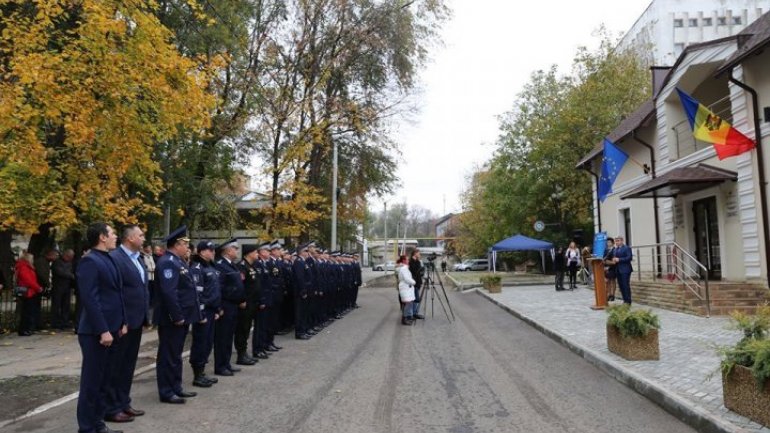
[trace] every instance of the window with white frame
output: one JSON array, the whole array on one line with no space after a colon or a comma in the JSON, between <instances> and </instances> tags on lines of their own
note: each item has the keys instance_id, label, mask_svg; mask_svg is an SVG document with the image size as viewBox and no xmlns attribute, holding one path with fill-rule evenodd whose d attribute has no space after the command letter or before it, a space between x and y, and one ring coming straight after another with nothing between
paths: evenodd
<instances>
[{"instance_id":1,"label":"window with white frame","mask_svg":"<svg viewBox=\"0 0 770 433\"><path fill-rule=\"evenodd\" d=\"M683 27L683 19L674 19L674 27L677 28Z\"/></svg>"}]
</instances>

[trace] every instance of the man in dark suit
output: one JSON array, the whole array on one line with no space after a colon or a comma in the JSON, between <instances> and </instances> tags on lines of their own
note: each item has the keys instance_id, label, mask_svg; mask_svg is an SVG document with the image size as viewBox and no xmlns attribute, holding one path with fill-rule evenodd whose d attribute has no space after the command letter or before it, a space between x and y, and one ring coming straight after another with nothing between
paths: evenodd
<instances>
[{"instance_id":1,"label":"man in dark suit","mask_svg":"<svg viewBox=\"0 0 770 433\"><path fill-rule=\"evenodd\" d=\"M109 254L121 274L123 297L126 315L127 333L118 342L115 346L116 365L112 369L109 390L106 396L107 410L106 421L115 422L126 422L133 421L134 417L144 415L144 411L135 409L131 406L130 393L142 336L143 327L149 323L148 319L149 303L148 276L140 252L146 237L143 232L137 225L126 225L121 231L121 245Z\"/></svg>"},{"instance_id":2,"label":"man in dark suit","mask_svg":"<svg viewBox=\"0 0 770 433\"><path fill-rule=\"evenodd\" d=\"M264 242L257 247L259 258L252 264L258 275L260 288L259 295L257 302L257 308L255 332L253 336L252 353L253 357L257 359L269 359L268 349L271 344L271 319L273 312L273 305L272 300L274 291L273 284L273 277L267 263L270 257L270 242Z\"/></svg>"},{"instance_id":3,"label":"man in dark suit","mask_svg":"<svg viewBox=\"0 0 770 433\"><path fill-rule=\"evenodd\" d=\"M615 238L614 262L616 263L616 269L617 283L620 289L623 299L624 304L631 305L632 301L631 297L630 278L633 271L632 263L633 257L633 253L629 246L624 244L624 238L619 236Z\"/></svg>"},{"instance_id":4,"label":"man in dark suit","mask_svg":"<svg viewBox=\"0 0 770 433\"><path fill-rule=\"evenodd\" d=\"M80 260L77 273L80 300L82 307L78 329L78 339L82 354L82 362L79 397L77 407L78 433L109 433L114 432L103 423L107 408L103 397L107 390L111 370L114 362L112 343L127 333L121 276L118 269L108 252L115 248L117 237L113 229L105 223L101 222L90 225L86 232L88 244L91 248L90 252Z\"/></svg>"},{"instance_id":5,"label":"man in dark suit","mask_svg":"<svg viewBox=\"0 0 770 433\"><path fill-rule=\"evenodd\" d=\"M189 240L186 236L186 226L182 226L175 230L166 238L167 250L157 263L156 278L158 289L158 304L153 313L153 321L158 327L159 342L156 367L158 391L161 402L176 404L185 403L185 397L195 397L197 393L184 391L182 387L182 354L185 340L190 324L202 321L196 289L189 269L184 259L189 254Z\"/></svg>"},{"instance_id":6,"label":"man in dark suit","mask_svg":"<svg viewBox=\"0 0 770 433\"><path fill-rule=\"evenodd\" d=\"M215 267L219 273L222 304L221 302L222 315L215 325L215 341L214 345L215 365L215 374L222 376L232 376L241 369L232 366L231 361L237 314L238 310L247 308L246 298L243 281L244 277L235 263L238 253L238 244L236 239L230 239L221 245L219 249L220 258L216 261Z\"/></svg>"}]
</instances>

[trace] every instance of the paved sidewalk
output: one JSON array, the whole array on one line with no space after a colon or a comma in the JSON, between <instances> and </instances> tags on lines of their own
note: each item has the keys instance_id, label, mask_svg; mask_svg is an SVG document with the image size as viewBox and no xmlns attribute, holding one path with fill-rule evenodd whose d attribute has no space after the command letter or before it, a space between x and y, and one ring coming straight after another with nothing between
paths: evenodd
<instances>
[{"instance_id":1,"label":"paved sidewalk","mask_svg":"<svg viewBox=\"0 0 770 433\"><path fill-rule=\"evenodd\" d=\"M593 291L581 288L574 291L556 292L552 286L504 287L501 294L489 294L484 289L478 292L571 349L626 384L692 424L701 431L721 431L770 433L770 428L764 427L726 409L723 404L721 377L718 371L719 359L714 346L731 345L741 338L740 332L728 328L729 318L719 317L705 318L655 308L651 308L659 316L661 325L659 336L660 346L660 361L628 361L609 352L606 343L606 312L590 310L594 297ZM650 308L640 304L634 307Z\"/></svg>"},{"instance_id":2,"label":"paved sidewalk","mask_svg":"<svg viewBox=\"0 0 770 433\"><path fill-rule=\"evenodd\" d=\"M14 334L0 336L0 380L23 376L53 375L74 376L80 376L81 358L81 353L77 337L72 331L52 332L45 331L29 337L20 337ZM150 358L154 360L155 350L147 351L147 345L157 340L157 330L146 330L142 337L142 352L139 358Z\"/></svg>"}]
</instances>

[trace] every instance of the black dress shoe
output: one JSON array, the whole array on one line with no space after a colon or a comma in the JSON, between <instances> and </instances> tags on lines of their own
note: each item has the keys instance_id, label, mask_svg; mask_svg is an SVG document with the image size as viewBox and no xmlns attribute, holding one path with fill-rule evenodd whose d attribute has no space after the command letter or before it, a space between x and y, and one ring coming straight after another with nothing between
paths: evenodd
<instances>
[{"instance_id":1,"label":"black dress shoe","mask_svg":"<svg viewBox=\"0 0 770 433\"><path fill-rule=\"evenodd\" d=\"M295 339L302 340L309 340L311 337L309 335L305 334L300 334L302 335L297 335L296 334Z\"/></svg>"},{"instance_id":2,"label":"black dress shoe","mask_svg":"<svg viewBox=\"0 0 770 433\"><path fill-rule=\"evenodd\" d=\"M113 430L105 426L95 431L98 433L123 433L123 431L121 430Z\"/></svg>"},{"instance_id":3,"label":"black dress shoe","mask_svg":"<svg viewBox=\"0 0 770 433\"><path fill-rule=\"evenodd\" d=\"M230 366L229 368L228 368L230 372L235 373L242 371L240 368Z\"/></svg>"},{"instance_id":4,"label":"black dress shoe","mask_svg":"<svg viewBox=\"0 0 770 433\"><path fill-rule=\"evenodd\" d=\"M276 352L280 349L273 348L272 346L268 346L265 350L268 352Z\"/></svg>"},{"instance_id":5,"label":"black dress shoe","mask_svg":"<svg viewBox=\"0 0 770 433\"><path fill-rule=\"evenodd\" d=\"M234 373L231 371L227 369L225 370L219 371L215 371L215 375L224 376L234 376Z\"/></svg>"},{"instance_id":6,"label":"black dress shoe","mask_svg":"<svg viewBox=\"0 0 770 433\"><path fill-rule=\"evenodd\" d=\"M136 417L145 415L145 411L133 408L130 406L122 411L132 416Z\"/></svg>"},{"instance_id":7,"label":"black dress shoe","mask_svg":"<svg viewBox=\"0 0 770 433\"><path fill-rule=\"evenodd\" d=\"M17 334L20 336L31 336L34 334L30 331L24 331Z\"/></svg>"},{"instance_id":8,"label":"black dress shoe","mask_svg":"<svg viewBox=\"0 0 770 433\"><path fill-rule=\"evenodd\" d=\"M210 377L204 374L202 376L208 381L212 384L214 384L218 383L218 379L214 377Z\"/></svg>"},{"instance_id":9,"label":"black dress shoe","mask_svg":"<svg viewBox=\"0 0 770 433\"><path fill-rule=\"evenodd\" d=\"M204 377L200 376L196 377L195 377L192 383L193 386L207 388L212 386L212 383Z\"/></svg>"},{"instance_id":10,"label":"black dress shoe","mask_svg":"<svg viewBox=\"0 0 770 433\"><path fill-rule=\"evenodd\" d=\"M418 319L423 320L425 319L425 316L424 315L416 314L414 315L414 319Z\"/></svg>"},{"instance_id":11,"label":"black dress shoe","mask_svg":"<svg viewBox=\"0 0 770 433\"><path fill-rule=\"evenodd\" d=\"M179 396L175 395L172 396L168 398L160 398L160 401L164 403L175 404L183 404L187 401L185 399Z\"/></svg>"},{"instance_id":12,"label":"black dress shoe","mask_svg":"<svg viewBox=\"0 0 770 433\"><path fill-rule=\"evenodd\" d=\"M196 392L192 392L184 391L184 390L175 394L178 396L184 398L188 398L197 396L197 394Z\"/></svg>"},{"instance_id":13,"label":"black dress shoe","mask_svg":"<svg viewBox=\"0 0 770 433\"><path fill-rule=\"evenodd\" d=\"M122 411L115 414L105 416L104 420L108 422L121 423L125 423L134 421L134 417Z\"/></svg>"},{"instance_id":14,"label":"black dress shoe","mask_svg":"<svg viewBox=\"0 0 770 433\"><path fill-rule=\"evenodd\" d=\"M244 356L246 355L240 355L242 356L238 356L236 363L238 365L250 366L255 364L257 361L250 357Z\"/></svg>"},{"instance_id":15,"label":"black dress shoe","mask_svg":"<svg viewBox=\"0 0 770 433\"><path fill-rule=\"evenodd\" d=\"M272 348L277 350L281 350L283 347L275 345L276 344L271 344L270 347L272 347Z\"/></svg>"},{"instance_id":16,"label":"black dress shoe","mask_svg":"<svg viewBox=\"0 0 770 433\"><path fill-rule=\"evenodd\" d=\"M255 354L254 355L255 358L262 359L268 359L269 357L269 356L266 352L262 351Z\"/></svg>"}]
</instances>

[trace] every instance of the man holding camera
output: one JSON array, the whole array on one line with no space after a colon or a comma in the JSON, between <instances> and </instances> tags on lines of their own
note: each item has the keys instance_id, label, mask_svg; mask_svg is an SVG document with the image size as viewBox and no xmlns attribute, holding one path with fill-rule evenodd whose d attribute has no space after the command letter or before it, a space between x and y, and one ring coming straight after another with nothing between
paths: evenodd
<instances>
[{"instance_id":1,"label":"man holding camera","mask_svg":"<svg viewBox=\"0 0 770 433\"><path fill-rule=\"evenodd\" d=\"M424 316L419 314L420 300L420 291L422 284L423 267L422 266L420 250L415 248L411 253L409 263L409 270L415 282L414 286L415 296L415 300L411 304L413 311L412 317L416 319L424 319Z\"/></svg>"}]
</instances>

